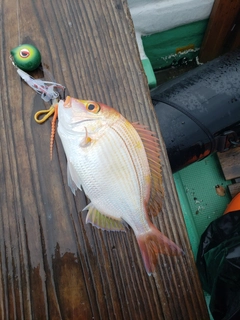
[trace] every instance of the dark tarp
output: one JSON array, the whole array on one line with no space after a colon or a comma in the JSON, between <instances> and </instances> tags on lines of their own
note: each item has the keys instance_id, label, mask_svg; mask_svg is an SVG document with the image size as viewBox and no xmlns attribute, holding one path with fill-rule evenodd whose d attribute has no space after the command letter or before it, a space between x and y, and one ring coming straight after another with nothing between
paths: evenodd
<instances>
[{"instance_id":1,"label":"dark tarp","mask_svg":"<svg viewBox=\"0 0 240 320\"><path fill-rule=\"evenodd\" d=\"M240 320L240 211L233 211L217 219L211 223L203 234L201 238L200 244L197 257L197 265L203 289L211 295L210 306L210 310L214 319L217 320Z\"/></svg>"}]
</instances>

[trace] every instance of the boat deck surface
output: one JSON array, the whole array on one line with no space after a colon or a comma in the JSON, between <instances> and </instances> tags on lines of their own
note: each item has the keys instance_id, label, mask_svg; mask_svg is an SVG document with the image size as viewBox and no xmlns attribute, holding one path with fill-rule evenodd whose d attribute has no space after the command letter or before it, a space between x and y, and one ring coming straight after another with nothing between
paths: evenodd
<instances>
[{"instance_id":1,"label":"boat deck surface","mask_svg":"<svg viewBox=\"0 0 240 320\"><path fill-rule=\"evenodd\" d=\"M65 1L1 0L1 44L0 78L1 88L0 111L1 186L0 215L0 319L175 319L209 319L195 264L189 243L165 148L155 116L135 39L134 29L126 2L122 0L98 1ZM57 135L52 162L49 157L50 120L40 126L32 119L36 111L49 107L35 92L20 79L9 59L10 50L21 43L30 43L38 47L42 55L42 62L45 76L52 74L56 80L67 87L67 93L73 97L100 101L116 108L131 121L138 121L154 130L160 139L165 194L163 210L153 222L161 231L183 248L185 255L181 258L160 256L156 274L149 277L145 271L135 237L131 229L124 233L104 232L85 224L86 213L80 213L86 204L86 197L79 190L74 197L67 184L66 158L60 141Z\"/></svg>"}]
</instances>

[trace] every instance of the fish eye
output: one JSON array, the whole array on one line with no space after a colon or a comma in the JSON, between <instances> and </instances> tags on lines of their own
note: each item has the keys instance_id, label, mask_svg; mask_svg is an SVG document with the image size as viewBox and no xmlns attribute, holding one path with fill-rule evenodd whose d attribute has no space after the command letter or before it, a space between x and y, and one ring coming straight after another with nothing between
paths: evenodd
<instances>
[{"instance_id":1,"label":"fish eye","mask_svg":"<svg viewBox=\"0 0 240 320\"><path fill-rule=\"evenodd\" d=\"M88 110L91 111L95 109L95 106L93 104L89 104L88 106Z\"/></svg>"},{"instance_id":2,"label":"fish eye","mask_svg":"<svg viewBox=\"0 0 240 320\"><path fill-rule=\"evenodd\" d=\"M25 49L20 50L20 55L22 58L26 58L30 56L30 53L28 49L24 48Z\"/></svg>"},{"instance_id":3,"label":"fish eye","mask_svg":"<svg viewBox=\"0 0 240 320\"><path fill-rule=\"evenodd\" d=\"M98 113L100 110L100 106L96 103L90 102L87 106L87 110L94 113Z\"/></svg>"}]
</instances>

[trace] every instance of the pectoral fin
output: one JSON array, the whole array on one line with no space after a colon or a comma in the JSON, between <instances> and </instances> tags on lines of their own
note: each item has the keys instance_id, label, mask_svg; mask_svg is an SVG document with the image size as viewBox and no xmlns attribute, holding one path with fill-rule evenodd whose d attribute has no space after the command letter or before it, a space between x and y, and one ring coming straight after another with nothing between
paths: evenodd
<instances>
[{"instance_id":1,"label":"pectoral fin","mask_svg":"<svg viewBox=\"0 0 240 320\"><path fill-rule=\"evenodd\" d=\"M71 189L72 193L75 195L76 190L78 189L82 190L81 187L81 182L79 177L70 161L68 161L67 166L67 173L68 185Z\"/></svg>"},{"instance_id":2,"label":"pectoral fin","mask_svg":"<svg viewBox=\"0 0 240 320\"><path fill-rule=\"evenodd\" d=\"M83 209L89 209L86 219L86 223L90 223L94 226L103 230L112 231L124 231L125 233L125 228L122 220L117 220L100 213L92 204L89 204L88 206Z\"/></svg>"},{"instance_id":3,"label":"pectoral fin","mask_svg":"<svg viewBox=\"0 0 240 320\"><path fill-rule=\"evenodd\" d=\"M92 140L89 136L88 133L86 126L85 128L85 132L86 132L85 136L81 142L80 145L82 147L86 147L90 145Z\"/></svg>"}]
</instances>

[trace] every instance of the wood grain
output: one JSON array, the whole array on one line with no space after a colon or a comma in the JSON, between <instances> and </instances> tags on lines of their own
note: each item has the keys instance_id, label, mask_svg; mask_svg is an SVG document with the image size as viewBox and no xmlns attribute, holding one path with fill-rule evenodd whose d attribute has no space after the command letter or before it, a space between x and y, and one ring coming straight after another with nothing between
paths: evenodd
<instances>
[{"instance_id":1,"label":"wood grain","mask_svg":"<svg viewBox=\"0 0 240 320\"><path fill-rule=\"evenodd\" d=\"M134 30L126 2L122 0L97 1L81 0L64 1L0 0L0 17L1 35L0 48L1 60L0 138L1 160L0 165L1 185L0 204L0 319L185 319L209 319L186 231L165 149L156 120L136 43ZM183 248L185 256L180 258L160 257L156 274L150 277L146 274L135 238L131 229L126 234L103 232L85 224L86 213L80 213L86 202L85 196L79 191L75 198L67 185L65 154L57 136L52 161L49 160L50 121L40 126L32 119L35 112L48 106L19 78L9 59L10 50L21 43L32 43L41 51L45 77L50 72L58 82L64 84L71 96L99 101L114 107L131 121L139 121L158 133L162 149L161 153L165 194L163 210L154 222L163 232Z\"/></svg>"},{"instance_id":2,"label":"wood grain","mask_svg":"<svg viewBox=\"0 0 240 320\"><path fill-rule=\"evenodd\" d=\"M240 13L240 0L224 1L226 0L215 0L213 6L210 16L209 21L206 32L204 37L199 56L199 60L204 63L205 62L210 61L225 53L235 49L239 47L240 43L239 39L240 37L240 25L239 21Z\"/></svg>"},{"instance_id":3,"label":"wood grain","mask_svg":"<svg viewBox=\"0 0 240 320\"><path fill-rule=\"evenodd\" d=\"M236 183L229 185L228 188L232 198L234 198L239 192L240 194L240 183Z\"/></svg>"},{"instance_id":4,"label":"wood grain","mask_svg":"<svg viewBox=\"0 0 240 320\"><path fill-rule=\"evenodd\" d=\"M233 148L227 151L222 153L218 153L218 157L222 168L225 179L228 180L235 179L240 177L240 147L235 147L237 148Z\"/></svg>"}]
</instances>

